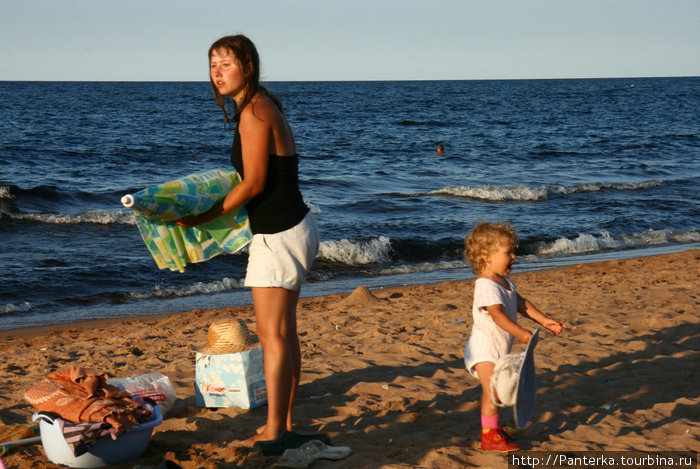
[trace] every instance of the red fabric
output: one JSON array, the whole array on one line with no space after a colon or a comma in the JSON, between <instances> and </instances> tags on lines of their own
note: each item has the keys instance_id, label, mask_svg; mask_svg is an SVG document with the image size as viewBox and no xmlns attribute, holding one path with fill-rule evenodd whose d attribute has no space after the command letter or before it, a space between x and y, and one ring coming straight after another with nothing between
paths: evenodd
<instances>
[{"instance_id":1,"label":"red fabric","mask_svg":"<svg viewBox=\"0 0 700 469\"><path fill-rule=\"evenodd\" d=\"M65 420L75 423L93 421L104 422L112 425L117 433L122 433L150 417L151 411L144 408L131 398L129 394L112 385L106 384L107 374L91 368L67 367L50 374L42 381L25 393L25 399L39 411L56 413Z\"/></svg>"}]
</instances>

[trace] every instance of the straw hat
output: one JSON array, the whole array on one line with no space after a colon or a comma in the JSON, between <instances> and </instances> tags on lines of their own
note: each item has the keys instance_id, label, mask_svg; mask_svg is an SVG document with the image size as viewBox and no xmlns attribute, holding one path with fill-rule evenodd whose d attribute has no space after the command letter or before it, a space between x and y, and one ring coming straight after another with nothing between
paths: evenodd
<instances>
[{"instance_id":1,"label":"straw hat","mask_svg":"<svg viewBox=\"0 0 700 469\"><path fill-rule=\"evenodd\" d=\"M256 335L250 333L245 322L241 319L224 318L215 320L210 326L207 339L207 344L205 348L196 351L203 354L223 354L243 352L255 348L259 345L259 341Z\"/></svg>"}]
</instances>

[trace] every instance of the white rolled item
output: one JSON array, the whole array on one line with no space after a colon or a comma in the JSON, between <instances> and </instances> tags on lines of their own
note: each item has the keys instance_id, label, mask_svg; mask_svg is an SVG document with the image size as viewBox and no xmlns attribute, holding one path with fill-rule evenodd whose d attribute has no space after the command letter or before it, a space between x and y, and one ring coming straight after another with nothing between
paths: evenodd
<instances>
[{"instance_id":1,"label":"white rolled item","mask_svg":"<svg viewBox=\"0 0 700 469\"><path fill-rule=\"evenodd\" d=\"M129 194L125 195L121 199L122 204L126 207L129 208L133 207L133 206L135 202L133 195Z\"/></svg>"}]
</instances>

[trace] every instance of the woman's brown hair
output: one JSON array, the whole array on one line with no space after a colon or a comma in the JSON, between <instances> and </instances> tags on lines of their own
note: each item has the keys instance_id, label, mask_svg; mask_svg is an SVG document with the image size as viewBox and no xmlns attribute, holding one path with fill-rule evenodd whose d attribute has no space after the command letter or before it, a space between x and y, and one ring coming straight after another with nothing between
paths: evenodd
<instances>
[{"instance_id":1,"label":"woman's brown hair","mask_svg":"<svg viewBox=\"0 0 700 469\"><path fill-rule=\"evenodd\" d=\"M241 68L244 80L244 92L242 101L237 106L234 102L235 109L233 120L237 122L243 109L248 105L256 93L261 92L269 96L281 112L283 107L277 98L260 84L260 62L258 53L256 47L250 39L243 35L238 35L224 36L213 43L210 47L208 52L208 56L210 60L214 51L222 49L231 51L240 63ZM222 95L210 77L212 87L215 100L223 112L227 123L232 122L226 110L227 96Z\"/></svg>"}]
</instances>

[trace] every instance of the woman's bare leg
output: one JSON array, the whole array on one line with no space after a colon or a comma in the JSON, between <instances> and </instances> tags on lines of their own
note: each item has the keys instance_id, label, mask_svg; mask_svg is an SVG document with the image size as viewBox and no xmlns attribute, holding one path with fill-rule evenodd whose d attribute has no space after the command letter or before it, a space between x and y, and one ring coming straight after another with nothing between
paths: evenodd
<instances>
[{"instance_id":1,"label":"woman's bare leg","mask_svg":"<svg viewBox=\"0 0 700 469\"><path fill-rule=\"evenodd\" d=\"M300 374L300 350L296 328L296 306L299 296L299 291L293 291L282 288L257 288L252 288L253 301L256 318L256 332L263 348L264 364L268 403L268 414L266 424L252 437L245 441L250 443L275 439L286 429L291 429L291 412Z\"/></svg>"},{"instance_id":2,"label":"woman's bare leg","mask_svg":"<svg viewBox=\"0 0 700 469\"><path fill-rule=\"evenodd\" d=\"M290 293L290 296L287 305L287 327L285 335L287 343L289 347L291 359L292 383L289 400L289 405L287 415L286 429L292 431L293 427L292 418L294 404L299 384L301 367L301 356L300 345L297 330L296 310L300 292L301 291L297 290Z\"/></svg>"}]
</instances>

